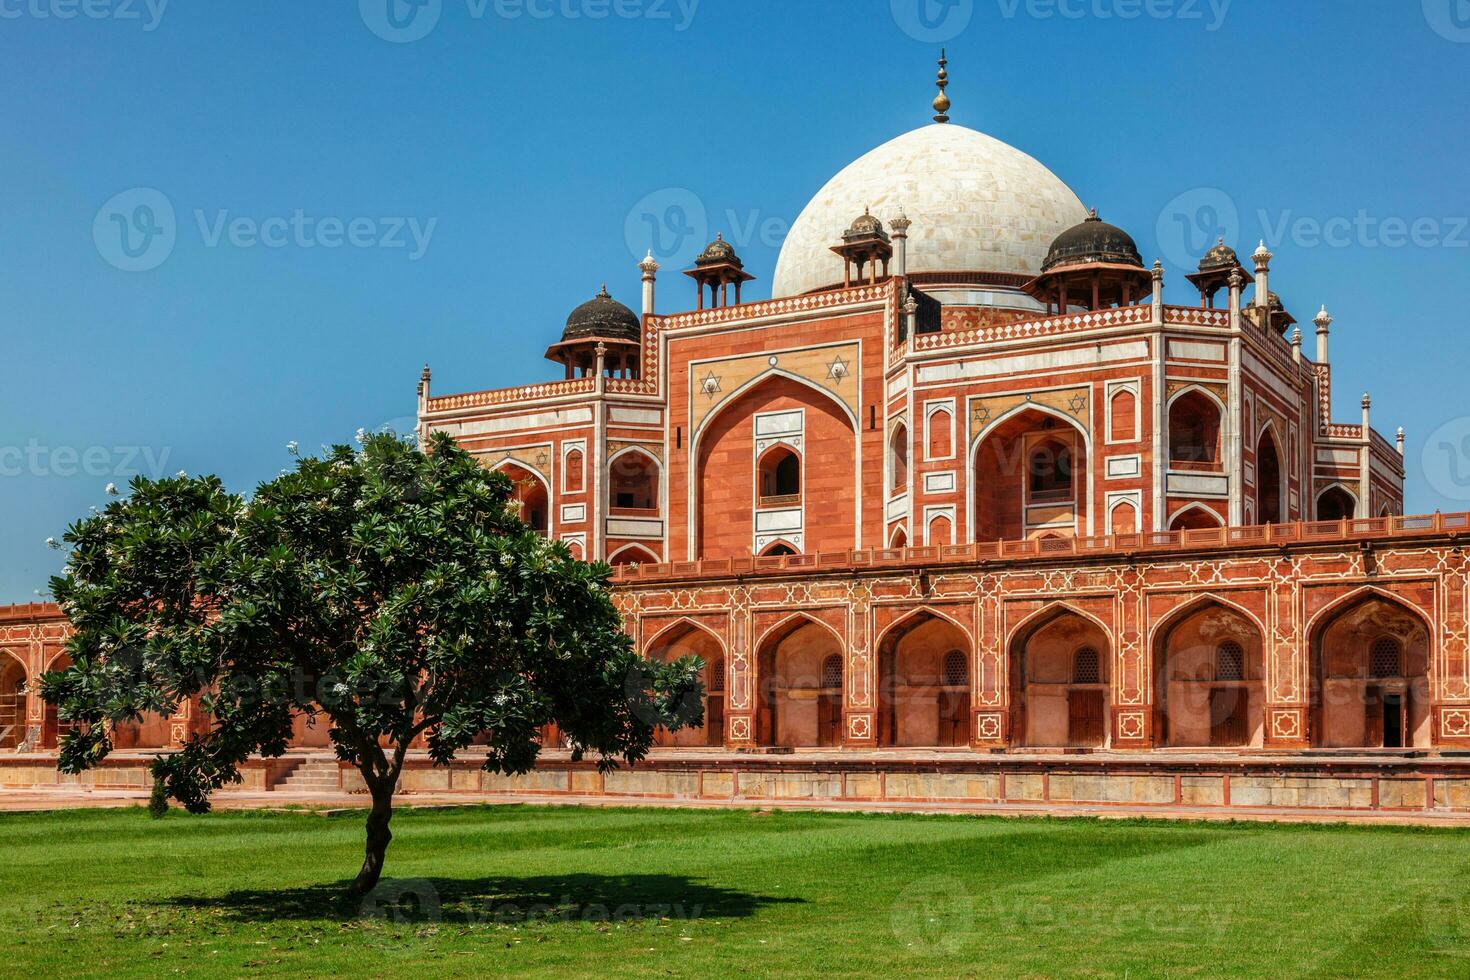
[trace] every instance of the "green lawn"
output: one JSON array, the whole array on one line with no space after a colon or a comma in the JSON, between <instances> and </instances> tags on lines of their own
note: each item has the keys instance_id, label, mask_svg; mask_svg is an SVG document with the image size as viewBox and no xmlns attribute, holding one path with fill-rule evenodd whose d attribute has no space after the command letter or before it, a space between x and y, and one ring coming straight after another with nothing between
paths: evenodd
<instances>
[{"instance_id":1,"label":"green lawn","mask_svg":"<svg viewBox=\"0 0 1470 980\"><path fill-rule=\"evenodd\" d=\"M6 936L0 974L38 978L78 975L263 974L439 977L501 974L714 977L740 970L757 975L1102 976L1470 975L1470 833L1457 831L722 811L486 807L398 812L386 879L366 909L338 897L360 858L361 814L229 813L151 821L142 810L0 815L0 934Z\"/></svg>"}]
</instances>

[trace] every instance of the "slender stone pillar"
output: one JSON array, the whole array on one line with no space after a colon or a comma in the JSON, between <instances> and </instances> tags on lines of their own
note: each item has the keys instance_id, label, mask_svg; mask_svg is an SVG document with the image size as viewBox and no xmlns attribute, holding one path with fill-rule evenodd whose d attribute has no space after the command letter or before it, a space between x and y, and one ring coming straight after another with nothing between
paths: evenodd
<instances>
[{"instance_id":1,"label":"slender stone pillar","mask_svg":"<svg viewBox=\"0 0 1470 980\"><path fill-rule=\"evenodd\" d=\"M1280 749L1307 748L1310 744L1310 638L1305 635L1302 619L1302 599L1299 583L1291 577L1290 561L1284 558L1277 561L1278 573L1271 576L1267 598L1266 634L1262 638L1264 712L1264 747Z\"/></svg>"},{"instance_id":2,"label":"slender stone pillar","mask_svg":"<svg viewBox=\"0 0 1470 980\"><path fill-rule=\"evenodd\" d=\"M753 615L750 608L748 592L744 586L737 586L732 591L733 610L730 617L728 658L730 665L727 686L727 703L725 745L727 749L750 749L756 747L756 732L755 717L759 678L756 663L756 652L752 646Z\"/></svg>"},{"instance_id":3,"label":"slender stone pillar","mask_svg":"<svg viewBox=\"0 0 1470 980\"><path fill-rule=\"evenodd\" d=\"M981 584L977 624L978 645L975 657L972 744L978 748L1003 748L1013 743L1007 679L1008 660L1004 645L999 589L992 576L983 576Z\"/></svg>"},{"instance_id":4,"label":"slender stone pillar","mask_svg":"<svg viewBox=\"0 0 1470 980\"><path fill-rule=\"evenodd\" d=\"M1152 748L1155 739L1152 658L1146 642L1145 610L1143 604L1143 575L1132 567L1119 571L1119 590L1122 600L1118 605L1119 615L1115 625L1112 697L1112 744L1115 749L1127 750Z\"/></svg>"}]
</instances>

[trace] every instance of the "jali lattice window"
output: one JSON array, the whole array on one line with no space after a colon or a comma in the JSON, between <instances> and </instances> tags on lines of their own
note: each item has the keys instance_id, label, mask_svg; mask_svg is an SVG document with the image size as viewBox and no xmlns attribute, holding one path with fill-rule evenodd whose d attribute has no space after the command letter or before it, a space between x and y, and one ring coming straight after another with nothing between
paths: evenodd
<instances>
[{"instance_id":1,"label":"jali lattice window","mask_svg":"<svg viewBox=\"0 0 1470 980\"><path fill-rule=\"evenodd\" d=\"M827 657L822 663L822 687L826 689L842 687L842 659L840 655L834 654Z\"/></svg>"},{"instance_id":2,"label":"jali lattice window","mask_svg":"<svg viewBox=\"0 0 1470 980\"><path fill-rule=\"evenodd\" d=\"M1244 652L1242 647L1238 642L1228 641L1217 647L1215 659L1215 679L1223 681L1244 681Z\"/></svg>"},{"instance_id":3,"label":"jali lattice window","mask_svg":"<svg viewBox=\"0 0 1470 980\"><path fill-rule=\"evenodd\" d=\"M958 650L952 650L946 654L943 663L943 685L951 687L967 686L968 682L968 673L966 659L964 653Z\"/></svg>"},{"instance_id":4,"label":"jali lattice window","mask_svg":"<svg viewBox=\"0 0 1470 980\"><path fill-rule=\"evenodd\" d=\"M1376 678L1396 677L1402 675L1402 649L1398 641L1391 637L1380 637L1370 646L1370 676Z\"/></svg>"},{"instance_id":5,"label":"jali lattice window","mask_svg":"<svg viewBox=\"0 0 1470 980\"><path fill-rule=\"evenodd\" d=\"M1073 683L1080 684L1097 684L1101 682L1100 673L1100 657L1098 651L1091 647L1085 647L1078 650L1074 655Z\"/></svg>"}]
</instances>

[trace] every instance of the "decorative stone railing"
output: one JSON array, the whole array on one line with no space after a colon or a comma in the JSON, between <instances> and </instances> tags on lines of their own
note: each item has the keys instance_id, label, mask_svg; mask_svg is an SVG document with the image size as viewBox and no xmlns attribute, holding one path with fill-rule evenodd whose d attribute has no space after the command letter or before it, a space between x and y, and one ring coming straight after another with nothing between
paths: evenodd
<instances>
[{"instance_id":1,"label":"decorative stone railing","mask_svg":"<svg viewBox=\"0 0 1470 980\"><path fill-rule=\"evenodd\" d=\"M773 495L760 496L756 505L760 508L792 507L800 505L802 498L800 492L795 494Z\"/></svg>"},{"instance_id":2,"label":"decorative stone railing","mask_svg":"<svg viewBox=\"0 0 1470 980\"><path fill-rule=\"evenodd\" d=\"M20 621L29 622L39 619L58 617L62 615L59 605L49 602L31 602L0 606L0 622Z\"/></svg>"},{"instance_id":3,"label":"decorative stone railing","mask_svg":"<svg viewBox=\"0 0 1470 980\"><path fill-rule=\"evenodd\" d=\"M1229 310L1174 306L1167 305L1162 308L1165 325L1194 326L1228 329L1230 325Z\"/></svg>"},{"instance_id":4,"label":"decorative stone railing","mask_svg":"<svg viewBox=\"0 0 1470 980\"><path fill-rule=\"evenodd\" d=\"M596 378L591 376L568 380L533 384L509 388L433 397L428 400L427 411L430 413L539 400L596 391Z\"/></svg>"},{"instance_id":5,"label":"decorative stone railing","mask_svg":"<svg viewBox=\"0 0 1470 980\"><path fill-rule=\"evenodd\" d=\"M608 378L605 384L605 392L613 394L657 394L658 389L656 383L640 379L622 378Z\"/></svg>"},{"instance_id":6,"label":"decorative stone railing","mask_svg":"<svg viewBox=\"0 0 1470 980\"><path fill-rule=\"evenodd\" d=\"M1038 338L1088 330L1147 323L1151 317L1151 309L1147 305L1048 317L1016 322L981 326L963 330L918 334L914 337L913 350L919 352L946 349L988 343Z\"/></svg>"},{"instance_id":7,"label":"decorative stone railing","mask_svg":"<svg viewBox=\"0 0 1470 980\"><path fill-rule=\"evenodd\" d=\"M980 344L1058 336L1091 330L1148 324L1152 319L1152 308L1150 303L1100 311L1041 317L1013 322L915 335L913 347L915 352L951 349ZM1162 309L1164 322L1168 325L1225 329L1229 327L1229 310L1166 306Z\"/></svg>"},{"instance_id":8,"label":"decorative stone railing","mask_svg":"<svg viewBox=\"0 0 1470 980\"><path fill-rule=\"evenodd\" d=\"M617 567L612 580L618 586L669 580L756 575L781 575L796 572L836 572L968 565L993 561L1078 557L1115 557L1178 551L1362 541L1470 533L1470 513L1428 515L1142 533L1086 538L1051 538L906 548L849 550L776 557L739 557Z\"/></svg>"},{"instance_id":9,"label":"decorative stone railing","mask_svg":"<svg viewBox=\"0 0 1470 980\"><path fill-rule=\"evenodd\" d=\"M879 301L889 298L891 283L881 282L876 285L866 285L831 291L682 313L655 318L665 330L676 330L741 320L817 311L827 308L855 303Z\"/></svg>"}]
</instances>

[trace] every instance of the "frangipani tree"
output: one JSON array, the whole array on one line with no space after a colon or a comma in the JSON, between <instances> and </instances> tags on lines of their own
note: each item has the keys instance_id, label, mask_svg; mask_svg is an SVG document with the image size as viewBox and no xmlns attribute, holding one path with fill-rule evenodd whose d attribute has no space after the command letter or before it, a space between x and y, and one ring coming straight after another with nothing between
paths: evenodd
<instances>
[{"instance_id":1,"label":"frangipani tree","mask_svg":"<svg viewBox=\"0 0 1470 980\"><path fill-rule=\"evenodd\" d=\"M644 758L657 729L702 725L701 663L693 658L658 665L636 655L608 592L608 567L574 560L564 545L537 536L515 517L510 481L485 469L443 433L432 436L426 451L391 433L360 437L360 448L337 446L262 485L249 499L228 493L216 477L133 480L131 492L68 529L69 564L50 587L74 629L67 646L73 666L44 678L43 695L73 727L61 742L59 768L76 773L99 764L111 750L107 724L138 720L144 713L167 713L196 695L211 723L176 752L159 755L151 769L168 794L194 813L208 810L211 791L234 781L248 756L284 754L298 716L328 724L337 756L359 770L371 796L364 861L353 890L371 891L384 868L394 791L411 745L422 744L435 764L446 764L483 735L486 771L523 774L535 765L543 726L557 724L578 759L590 755L605 769Z\"/></svg>"}]
</instances>

